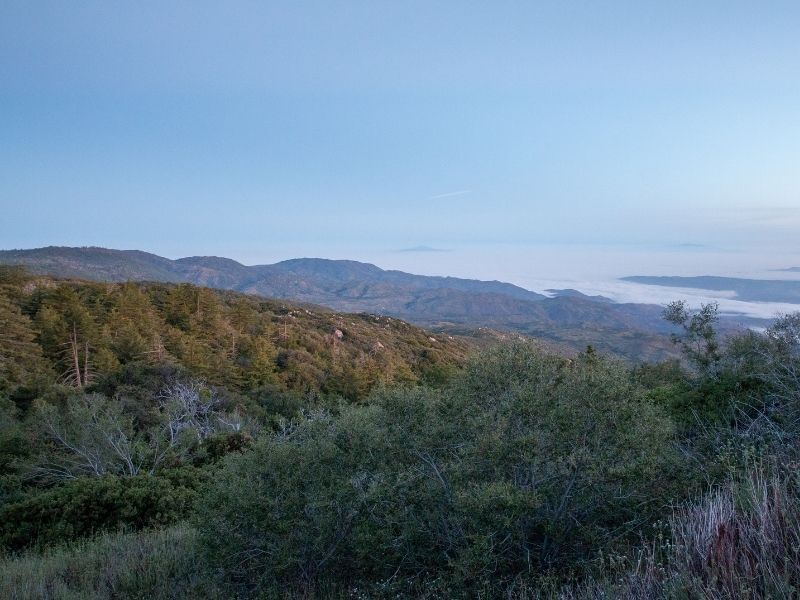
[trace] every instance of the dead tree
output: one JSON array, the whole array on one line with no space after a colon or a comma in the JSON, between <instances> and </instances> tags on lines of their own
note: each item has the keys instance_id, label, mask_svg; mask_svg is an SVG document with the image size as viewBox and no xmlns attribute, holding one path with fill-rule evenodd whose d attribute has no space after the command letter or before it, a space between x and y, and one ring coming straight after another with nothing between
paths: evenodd
<instances>
[{"instance_id":1,"label":"dead tree","mask_svg":"<svg viewBox=\"0 0 800 600\"><path fill-rule=\"evenodd\" d=\"M83 343L82 348L79 342L76 328L73 323L73 330L67 343L66 351L69 357L69 367L62 377L62 381L68 385L78 388L82 388L86 386L90 383L94 375L90 368L89 356L90 352L90 347L87 341ZM81 349L84 355L81 358Z\"/></svg>"}]
</instances>

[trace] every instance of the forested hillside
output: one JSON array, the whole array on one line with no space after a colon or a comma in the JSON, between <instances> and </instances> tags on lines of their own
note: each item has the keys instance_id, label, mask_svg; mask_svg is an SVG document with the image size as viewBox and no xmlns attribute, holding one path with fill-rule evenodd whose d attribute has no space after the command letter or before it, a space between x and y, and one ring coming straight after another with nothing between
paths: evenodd
<instances>
[{"instance_id":1,"label":"forested hillside","mask_svg":"<svg viewBox=\"0 0 800 600\"><path fill-rule=\"evenodd\" d=\"M95 386L139 370L172 368L239 392L261 387L299 394L334 393L354 401L364 397L376 383L409 382L440 376L463 358L468 346L464 340L445 335L435 339L431 334L393 318L371 315L347 315L312 306L303 306L188 285L122 283L104 284L34 277L17 268L3 267L0 271L0 317L3 323L2 389L16 398L37 392L37 386L56 382L80 388Z\"/></svg>"}]
</instances>

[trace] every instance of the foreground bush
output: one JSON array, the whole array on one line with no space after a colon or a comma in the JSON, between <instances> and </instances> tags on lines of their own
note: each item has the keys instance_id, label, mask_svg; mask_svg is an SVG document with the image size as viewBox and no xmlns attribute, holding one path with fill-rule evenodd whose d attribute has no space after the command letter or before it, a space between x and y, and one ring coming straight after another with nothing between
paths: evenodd
<instances>
[{"instance_id":1,"label":"foreground bush","mask_svg":"<svg viewBox=\"0 0 800 600\"><path fill-rule=\"evenodd\" d=\"M193 506L203 473L195 469L184 468L169 473L169 477L142 475L128 478L115 476L79 479L17 502L0 506L0 548L18 550L31 545L55 544L90 536L98 532L124 528L132 530L174 523L188 516Z\"/></svg>"},{"instance_id":2,"label":"foreground bush","mask_svg":"<svg viewBox=\"0 0 800 600\"><path fill-rule=\"evenodd\" d=\"M10 600L24 600L141 599L155 600L181 598L230 598L230 594L221 594L205 576L205 571L198 562L195 547L195 533L185 526L171 529L130 534L107 534L71 547L51 549L42 554L26 554L0 561L0 597Z\"/></svg>"},{"instance_id":3,"label":"foreground bush","mask_svg":"<svg viewBox=\"0 0 800 600\"><path fill-rule=\"evenodd\" d=\"M660 493L665 481L652 482L671 465L671 422L650 403L622 366L589 354L569 361L522 344L497 349L476 359L446 390L409 389L377 393L368 407L347 407L335 416L321 412L278 434L260 441L252 452L230 459L201 502L197 522L206 554L242 593L292 588L308 594L322 584L343 587L355 582L379 583L388 593L418 593L426 581L436 580L445 596L466 589L501 590L518 577L568 569L647 522L668 499Z\"/></svg>"}]
</instances>

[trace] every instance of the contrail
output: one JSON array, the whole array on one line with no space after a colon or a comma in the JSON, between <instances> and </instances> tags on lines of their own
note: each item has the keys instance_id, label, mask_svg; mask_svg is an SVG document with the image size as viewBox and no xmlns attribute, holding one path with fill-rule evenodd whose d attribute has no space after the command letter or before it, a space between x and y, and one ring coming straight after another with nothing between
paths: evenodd
<instances>
[{"instance_id":1,"label":"contrail","mask_svg":"<svg viewBox=\"0 0 800 600\"><path fill-rule=\"evenodd\" d=\"M428 200L440 199L442 198L458 196L472 193L472 190L460 190L462 191L457 191L440 194L428 197Z\"/></svg>"}]
</instances>

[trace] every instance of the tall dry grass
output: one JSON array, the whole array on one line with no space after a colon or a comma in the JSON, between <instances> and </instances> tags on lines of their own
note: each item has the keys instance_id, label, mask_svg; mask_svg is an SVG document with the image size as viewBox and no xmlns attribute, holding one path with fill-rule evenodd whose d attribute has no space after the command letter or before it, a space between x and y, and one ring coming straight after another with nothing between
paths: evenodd
<instances>
[{"instance_id":1,"label":"tall dry grass","mask_svg":"<svg viewBox=\"0 0 800 600\"><path fill-rule=\"evenodd\" d=\"M675 510L668 523L669 537L654 541L618 563L627 565L583 584L557 589L539 589L518 594L519 598L559 597L564 600L608 599L639 600L658 598L729 600L745 598L761 600L800 599L800 474L796 466L771 469L754 465L744 477L733 479L698 502L685 505Z\"/></svg>"}]
</instances>

